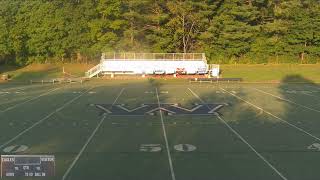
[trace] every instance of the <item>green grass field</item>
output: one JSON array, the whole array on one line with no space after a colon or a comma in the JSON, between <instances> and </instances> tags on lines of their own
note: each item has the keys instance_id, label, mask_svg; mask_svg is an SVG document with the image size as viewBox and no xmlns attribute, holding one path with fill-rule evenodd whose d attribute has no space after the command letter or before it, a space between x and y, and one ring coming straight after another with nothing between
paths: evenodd
<instances>
[{"instance_id":1,"label":"green grass field","mask_svg":"<svg viewBox=\"0 0 320 180\"><path fill-rule=\"evenodd\" d=\"M107 179L118 180L210 180L230 180L234 179L257 180L318 180L320 144L320 86L298 76L302 80L309 84L287 84L285 78L281 84L217 84L213 83L191 84L187 82L176 83L156 80L110 81L93 80L83 84L29 85L0 84L0 149L2 154L41 154L56 155L56 176L48 179L67 180ZM154 115L147 114L137 115L133 109L150 104L160 107L166 107L169 103L180 103L179 106L188 109L191 114L175 114L167 115L166 110L157 108ZM212 114L206 113L212 110L208 104L225 104L217 113ZM109 104L111 113L97 108L97 104ZM195 105L205 109L201 114L192 114ZM14 147L23 146L28 146L26 150L19 152ZM128 110L116 113L120 106Z\"/></svg>"},{"instance_id":2,"label":"green grass field","mask_svg":"<svg viewBox=\"0 0 320 180\"><path fill-rule=\"evenodd\" d=\"M281 80L287 76L294 75L292 74L299 75L305 77L315 82L320 82L320 64L265 64L267 65L259 64L254 65L246 64L238 64L234 65L221 65L222 73L222 77L240 77L249 82L281 82ZM292 79L291 83L292 82L299 82L298 79Z\"/></svg>"},{"instance_id":3,"label":"green grass field","mask_svg":"<svg viewBox=\"0 0 320 180\"><path fill-rule=\"evenodd\" d=\"M232 65L221 65L222 77L229 77L233 78L238 77L243 78L244 81L249 82L276 82L278 83L287 76L295 75L299 75L305 77L315 82L320 82L320 64L266 64L268 65L258 64L253 65L247 64L240 64ZM72 74L73 76L80 77L84 76L85 72L95 65L93 64L76 64L68 63L66 64L32 64L28 66L24 67L4 66L0 66L0 76L2 73L11 75L12 82L20 82L25 83L31 80L48 80L54 78L59 78L63 76L63 66L66 72ZM299 82L299 79L292 79L291 82Z\"/></svg>"}]
</instances>

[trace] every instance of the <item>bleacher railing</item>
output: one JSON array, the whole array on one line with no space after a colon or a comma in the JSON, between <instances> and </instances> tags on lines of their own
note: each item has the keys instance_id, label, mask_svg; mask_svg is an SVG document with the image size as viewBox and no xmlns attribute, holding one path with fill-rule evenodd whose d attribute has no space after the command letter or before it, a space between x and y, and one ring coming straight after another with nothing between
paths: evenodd
<instances>
[{"instance_id":1,"label":"bleacher railing","mask_svg":"<svg viewBox=\"0 0 320 180\"><path fill-rule=\"evenodd\" d=\"M85 73L85 76L90 78L94 76L99 73L100 73L101 69L101 64L99 64L95 66L89 70Z\"/></svg>"},{"instance_id":2,"label":"bleacher railing","mask_svg":"<svg viewBox=\"0 0 320 180\"><path fill-rule=\"evenodd\" d=\"M197 61L201 60L207 63L206 57L204 53L103 53L101 59L101 61L109 60L121 61L121 60L125 61L129 60L142 61L156 61L160 60L167 61Z\"/></svg>"}]
</instances>

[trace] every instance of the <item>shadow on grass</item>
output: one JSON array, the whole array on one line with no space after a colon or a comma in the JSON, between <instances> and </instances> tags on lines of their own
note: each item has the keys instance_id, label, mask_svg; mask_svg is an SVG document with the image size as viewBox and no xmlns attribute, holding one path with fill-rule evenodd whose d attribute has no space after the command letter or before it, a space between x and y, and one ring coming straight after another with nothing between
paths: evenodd
<instances>
[{"instance_id":1,"label":"shadow on grass","mask_svg":"<svg viewBox=\"0 0 320 180\"><path fill-rule=\"evenodd\" d=\"M243 84L239 86L211 84L205 85L192 85L191 89L204 101L208 103L228 103L232 106L227 106L222 109L222 117L227 123L231 127L238 133L258 152L272 165L289 179L305 179L316 180L317 178L313 172L317 170L316 165L319 159L315 153L319 147L316 143L318 140L311 135L320 138L320 124L319 117L320 113L297 105L298 104L320 110L320 87L312 81L300 75L295 74L286 76L278 86L263 85L265 91L296 103L291 103L272 96L255 91L252 87L259 89L261 85ZM181 118L172 116L174 117L165 117L166 121L185 121L196 125L192 126L176 127L171 126L167 129L170 144L184 143L187 144L193 144L198 147L197 152L180 154L173 152L173 157L178 156L182 160L177 160L173 163L180 166L190 163L193 164L192 169L185 166L184 170L185 176L183 179L195 179L203 175L197 171L202 172L214 162L219 163L218 171L225 174L222 176L215 177L213 172L210 177L214 179L275 179L273 170L266 164L235 134L216 118L212 117L211 119L214 125L199 125L199 122L205 121L206 117L185 117ZM230 175L230 167L241 159L244 174L234 170L237 177ZM252 104L251 105L227 93L223 94L219 87L220 86L230 92L237 88L238 92L235 95ZM194 97L189 99L189 103L199 102L198 98ZM283 89L290 90L295 89L295 94L291 94ZM204 157L210 161L199 160L200 157ZM200 92L202 87L204 87L208 90ZM226 138L223 140L214 137ZM266 111L259 110L260 107ZM230 137L224 135L229 133ZM274 92L279 91L280 95ZM184 92L177 92L178 95ZM306 161L310 162L305 165ZM208 131L211 127L212 131ZM315 143L314 147L311 143Z\"/></svg>"},{"instance_id":2,"label":"shadow on grass","mask_svg":"<svg viewBox=\"0 0 320 180\"><path fill-rule=\"evenodd\" d=\"M173 160L173 165L177 170L177 176L181 179L189 180L198 179L259 179L263 180L274 179L272 170L258 157L235 135L216 118L212 116L208 117L197 117L185 116L180 118L173 116L164 116L167 130L169 144ZM185 97L186 92L190 94L187 88L190 87L205 103L228 103L232 105L222 108L223 117L229 125L242 135L259 152L273 165L287 176L293 179L308 179L317 180L311 176L306 176L312 171L316 171L319 158L296 152L307 151L305 146L299 148L299 144L303 144L303 135L292 134L291 128L282 123L265 120L272 117L260 111L228 94L222 92L218 87L223 85L210 84L206 85L191 85L186 83L178 86L167 94L161 94L161 102L165 103L173 96ZM140 127L123 130L120 136L105 136L106 130L102 128L107 126L106 122L96 134L101 137L92 141L99 140L101 146L94 148L88 144L92 151L86 151L72 171L75 178L82 179L102 179L106 176L124 179L131 175L133 179L148 175L153 175L153 179L163 179L163 175L154 168L163 168L159 162L152 161L154 156L160 156L156 154L139 152L139 147L141 139L132 139L144 129ZM44 122L58 123L58 126L47 127L47 125L39 124L28 137L21 137L20 142L30 145L30 149L39 146L50 152L40 152L56 154L60 159L58 177L62 176L69 164L75 157L96 126L99 119L97 110L87 106L87 103L112 103L118 92L114 90L115 92L101 91L100 97L93 98L89 95L66 108L68 111L73 110L70 116L57 116ZM109 86L99 85L104 89L120 89L127 86L137 88L140 94L139 88L148 87L152 90L157 87L161 91L166 91L166 84L154 79L148 79L147 81L137 82L115 82ZM307 123L301 124L298 115L307 117L311 117L310 112L302 114L293 106L285 106L283 119L288 120L295 125L309 130L307 124L308 119L301 119ZM285 77L278 88L293 88L288 83L294 81L303 81L316 88L320 88L311 81L298 75ZM197 151L190 153L175 152L174 145L183 143L189 143L197 146ZM86 128L74 126L74 122L78 123L82 118L91 120ZM314 132L319 127L320 122L316 120L317 114L313 113ZM236 95L247 100L251 95L244 91ZM139 167L141 171L134 172L127 169L114 167ZM200 100L195 97L189 96L188 103L192 104ZM171 125L172 121L190 122L195 124L184 124ZM299 100L283 92L282 97L297 101ZM114 146L119 146L123 152L112 152ZM201 121L213 122L216 124L196 124ZM303 163L301 156L307 157L308 164ZM38 104L44 111L48 111L42 104ZM163 166L167 167L167 160L163 159ZM48 99L56 99L59 95L48 97ZM256 98L260 101L261 96L256 93ZM158 153L166 157L166 151ZM67 115L65 110L58 115ZM291 156L286 156L284 152L289 152ZM30 108L26 113L35 111ZM292 149L295 144L298 149ZM294 167L300 170L294 172ZM143 98L136 98L137 102ZM151 143L165 143L163 141ZM23 142L24 138L30 141ZM234 87L229 87L228 92ZM4 130L1 135L6 135ZM92 171L86 171L89 167ZM12 130L17 131L13 126ZM33 134L35 138L30 138ZM87 116L82 117L83 113ZM15 140L12 144L17 143Z\"/></svg>"},{"instance_id":3,"label":"shadow on grass","mask_svg":"<svg viewBox=\"0 0 320 180\"><path fill-rule=\"evenodd\" d=\"M285 84L292 83L299 83L312 84L310 85L315 84L313 81L306 78L298 74L291 74L293 75L288 75L284 77L281 81L281 86Z\"/></svg>"}]
</instances>

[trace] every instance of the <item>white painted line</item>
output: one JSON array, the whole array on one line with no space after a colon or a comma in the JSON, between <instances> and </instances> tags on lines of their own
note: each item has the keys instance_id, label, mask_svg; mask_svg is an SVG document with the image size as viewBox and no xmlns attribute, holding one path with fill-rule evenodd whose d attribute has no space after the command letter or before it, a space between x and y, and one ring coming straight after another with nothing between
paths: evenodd
<instances>
[{"instance_id":1,"label":"white painted line","mask_svg":"<svg viewBox=\"0 0 320 180\"><path fill-rule=\"evenodd\" d=\"M226 125L229 129L231 131L244 143L261 159L263 161L275 172L284 180L287 180L287 178L278 170L267 160L266 160L264 156L263 156L251 145L234 129L223 119L218 115L217 117L221 120L222 123Z\"/></svg>"},{"instance_id":2,"label":"white painted line","mask_svg":"<svg viewBox=\"0 0 320 180\"><path fill-rule=\"evenodd\" d=\"M156 93L159 109L161 121L163 133L165 140L166 147L168 159L171 173L172 180L176 180L175 174L172 161L171 155L169 147L169 145L167 137L166 130L163 118L162 113L160 102L158 91L157 87L156 89Z\"/></svg>"},{"instance_id":3,"label":"white painted line","mask_svg":"<svg viewBox=\"0 0 320 180\"><path fill-rule=\"evenodd\" d=\"M0 111L0 113L3 113L13 109L17 107L32 101L37 99L50 93L55 91L59 89L61 89L61 87L57 88L56 88L46 92L35 97L27 100L27 101L22 102L14 105L5 109L6 110Z\"/></svg>"},{"instance_id":4,"label":"white painted line","mask_svg":"<svg viewBox=\"0 0 320 180\"><path fill-rule=\"evenodd\" d=\"M128 112L133 112L137 110L143 108L148 106L146 105L142 105L139 107L133 109L129 109L125 107L123 106L125 105L117 105L117 107L122 109Z\"/></svg>"},{"instance_id":5,"label":"white painted line","mask_svg":"<svg viewBox=\"0 0 320 180\"><path fill-rule=\"evenodd\" d=\"M320 97L315 95L304 92L300 92L303 94L308 96L318 98L316 99L320 98Z\"/></svg>"},{"instance_id":6,"label":"white painted line","mask_svg":"<svg viewBox=\"0 0 320 180\"><path fill-rule=\"evenodd\" d=\"M320 90L320 88L318 87L313 86L311 85L307 85L308 87L313 88L319 90Z\"/></svg>"},{"instance_id":7,"label":"white painted line","mask_svg":"<svg viewBox=\"0 0 320 180\"><path fill-rule=\"evenodd\" d=\"M125 88L122 88L120 92L112 104L112 106L116 104L115 103L119 100L118 99L122 94Z\"/></svg>"},{"instance_id":8,"label":"white painted line","mask_svg":"<svg viewBox=\"0 0 320 180\"><path fill-rule=\"evenodd\" d=\"M284 123L285 123L290 126L306 134L319 141L320 141L320 138L314 135L299 127L279 117L275 115L270 112L269 112L258 106L248 101L247 101L240 97L220 87L220 89L224 90L224 91L240 100L263 112L279 120Z\"/></svg>"},{"instance_id":9,"label":"white painted line","mask_svg":"<svg viewBox=\"0 0 320 180\"><path fill-rule=\"evenodd\" d=\"M301 94L306 95L312 97L316 97L314 98L320 99L320 96L319 96L305 92L302 91Z\"/></svg>"},{"instance_id":10,"label":"white painted line","mask_svg":"<svg viewBox=\"0 0 320 180\"><path fill-rule=\"evenodd\" d=\"M6 101L5 101L1 103L0 104L1 105L12 103L18 101L22 101L27 99L31 97L29 96L25 96L27 97L24 97L20 99L14 99Z\"/></svg>"},{"instance_id":11,"label":"white painted line","mask_svg":"<svg viewBox=\"0 0 320 180\"><path fill-rule=\"evenodd\" d=\"M94 88L90 88L90 89L86 91L82 94L74 98L67 102L62 106L58 108L40 120L35 123L31 126L24 130L14 137L8 141L1 145L0 144L0 149L17 139L21 136L29 131L35 127L40 124L44 121L49 118L56 113L60 111L64 108L71 104L72 103L76 100L78 99L90 90Z\"/></svg>"},{"instance_id":12,"label":"white painted line","mask_svg":"<svg viewBox=\"0 0 320 180\"><path fill-rule=\"evenodd\" d=\"M218 119L233 133L244 143L262 160L263 161L275 172L284 180L287 180L287 178L278 170L267 160L248 142L234 129L223 119L218 115L217 114ZM191 93L196 97L203 103L205 103L198 95L189 88L188 88Z\"/></svg>"},{"instance_id":13,"label":"white painted line","mask_svg":"<svg viewBox=\"0 0 320 180\"><path fill-rule=\"evenodd\" d=\"M38 85L23 85L25 86L17 87L10 87L1 89L2 91L5 90L3 91L7 91L10 90L8 91L13 90L20 90L28 88L40 86Z\"/></svg>"},{"instance_id":14,"label":"white painted line","mask_svg":"<svg viewBox=\"0 0 320 180\"><path fill-rule=\"evenodd\" d=\"M105 115L103 115L102 119L100 121L97 126L92 133L84 145L81 149L79 153L78 153L76 157L69 167L65 173L62 178L62 180L65 180L69 174L72 169L75 165L81 156L83 152L84 152L86 148L93 138L100 127L101 125L104 121L107 116Z\"/></svg>"},{"instance_id":15,"label":"white painted line","mask_svg":"<svg viewBox=\"0 0 320 180\"><path fill-rule=\"evenodd\" d=\"M64 174L62 178L62 180L65 180L68 176L71 171L76 164L87 147L88 145L91 141L97 132L107 116L108 115L104 114L100 121L90 136L73 161ZM122 89L114 101L112 105L114 105L123 92L125 88L122 88Z\"/></svg>"},{"instance_id":16,"label":"white painted line","mask_svg":"<svg viewBox=\"0 0 320 180\"><path fill-rule=\"evenodd\" d=\"M259 92L269 95L282 100L295 105L309 110L320 113L320 110L315 109L301 104L295 102L290 100L286 99L283 98L270 93L264 91L256 88L251 88Z\"/></svg>"}]
</instances>

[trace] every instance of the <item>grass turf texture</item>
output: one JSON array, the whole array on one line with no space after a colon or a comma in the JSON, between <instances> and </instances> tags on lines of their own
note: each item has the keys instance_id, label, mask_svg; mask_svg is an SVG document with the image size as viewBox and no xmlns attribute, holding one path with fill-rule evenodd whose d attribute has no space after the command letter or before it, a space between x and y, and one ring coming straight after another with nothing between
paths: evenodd
<instances>
[{"instance_id":1,"label":"grass turf texture","mask_svg":"<svg viewBox=\"0 0 320 180\"><path fill-rule=\"evenodd\" d=\"M65 71L73 76L78 77L83 77L86 71L95 65L87 64L72 64L68 63L70 64L32 64L25 67L5 66L0 67L0 74L3 73L9 74L13 82L28 82L31 80L46 80L55 78L59 78L63 76L63 69L64 67Z\"/></svg>"},{"instance_id":2,"label":"grass turf texture","mask_svg":"<svg viewBox=\"0 0 320 180\"><path fill-rule=\"evenodd\" d=\"M287 76L294 74L306 77L315 82L320 82L320 64L310 64L306 65L292 64L277 64L257 65L238 64L234 65L221 65L222 77L239 78L243 78L244 81L249 82L279 82ZM94 65L80 64L55 64L57 65L50 64L34 64L24 67L20 68L9 66L0 66L0 73L7 73L12 77L12 81L17 82L28 82L31 80L46 80L54 78L58 78L62 77L62 68L65 67L65 71L75 76L79 77L84 76L85 72ZM299 82L300 78L292 78L290 82ZM180 81L178 80L170 80L173 81Z\"/></svg>"},{"instance_id":3,"label":"grass turf texture","mask_svg":"<svg viewBox=\"0 0 320 180\"><path fill-rule=\"evenodd\" d=\"M320 87L300 77L301 81L309 82L309 84L286 84L284 79L282 84L273 85L267 84L185 84L160 81L93 81L83 84L49 85L41 86L37 85L1 87L1 91L8 91L9 93L0 95L0 111L14 106L16 107L0 114L0 145L2 154L13 154L3 152L4 148L13 145L27 145L29 149L19 154L54 154L56 158L56 177L48 179L68 179L72 180L91 179L111 179L115 180L136 179L169 180L173 179L168 160L168 155L160 116L119 116L113 116L107 115L104 119L97 109L90 106L91 103L98 104L127 104L131 109L145 103L157 103L157 87L160 103L180 103L186 107L191 107L193 103L230 103L220 111L221 117L227 125L216 116L163 116L174 175L176 180L213 179L225 180L236 179L248 179L257 180L283 179L279 174L288 179L293 180L307 179L318 180L319 149L313 149L307 148L312 144L319 143L320 132L319 128L320 124L318 119L320 110ZM159 144L162 150L158 152L144 152L140 149L146 144ZM175 149L175 145L188 144L195 146L197 150L190 152L182 152ZM58 87L58 89L26 103L21 103ZM17 88L22 92L16 95ZM265 93L271 94L281 98L276 98ZM31 127L30 131L24 131Z\"/></svg>"},{"instance_id":4,"label":"grass turf texture","mask_svg":"<svg viewBox=\"0 0 320 180\"><path fill-rule=\"evenodd\" d=\"M234 65L222 65L221 67L222 73L222 77L228 78L228 77L232 78L236 77L243 78L244 81L253 82L279 82L287 76L294 74L305 77L315 82L320 82L320 64L270 64L262 65L264 64L255 65L239 64ZM292 78L290 82L300 82L300 78Z\"/></svg>"}]
</instances>

